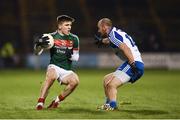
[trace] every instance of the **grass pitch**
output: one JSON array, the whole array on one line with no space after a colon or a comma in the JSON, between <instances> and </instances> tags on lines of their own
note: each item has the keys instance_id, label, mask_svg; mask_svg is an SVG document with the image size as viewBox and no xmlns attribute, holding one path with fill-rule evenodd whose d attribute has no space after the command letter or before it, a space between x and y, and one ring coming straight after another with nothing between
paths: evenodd
<instances>
[{"instance_id":1,"label":"grass pitch","mask_svg":"<svg viewBox=\"0 0 180 120\"><path fill-rule=\"evenodd\" d=\"M118 89L118 93L119 111L100 111L96 110L97 106L102 104L105 100L104 95L102 84L102 79L104 75L113 71L109 69L105 70L92 69L86 70L77 70L80 79L80 83L76 90L67 98L61 103L59 108L51 110L45 109L41 111L35 110L40 88L45 76L45 71L21 70L0 70L0 119L22 118L27 119L31 118L36 119L42 118L45 119L66 119L64 118L73 119L102 119L117 119L145 118L143 119L151 118L158 119L162 118L171 119L176 118L180 118L180 71L153 70L146 70L144 76L140 80L133 84L129 84L125 85ZM45 106L49 105L51 101L55 98L64 87L58 85L57 80L52 87L46 102ZM130 104L119 104L122 102L130 102Z\"/></svg>"}]
</instances>

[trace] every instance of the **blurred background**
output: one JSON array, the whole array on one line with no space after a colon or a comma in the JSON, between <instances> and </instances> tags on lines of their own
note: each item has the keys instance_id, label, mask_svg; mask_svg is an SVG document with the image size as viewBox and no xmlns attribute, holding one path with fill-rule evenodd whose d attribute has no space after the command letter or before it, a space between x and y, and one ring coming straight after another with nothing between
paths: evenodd
<instances>
[{"instance_id":1,"label":"blurred background","mask_svg":"<svg viewBox=\"0 0 180 120\"><path fill-rule=\"evenodd\" d=\"M121 63L111 50L106 48L100 49L95 46L93 38L94 34L97 30L96 25L98 20L105 16L113 20L114 26L118 27L130 34L138 46L142 54L146 69L148 68L180 69L180 42L179 38L180 28L180 0L105 0L1 0L0 7L0 69L11 68L29 68L36 69L45 68L49 61L49 53L45 52L40 56L36 57L33 53L33 35L52 32L56 30L56 17L59 15L66 14L72 16L76 20L73 25L72 29L72 33L77 34L80 39L80 61L74 65L79 67L92 68L90 67L107 68L117 66Z\"/></svg>"}]
</instances>

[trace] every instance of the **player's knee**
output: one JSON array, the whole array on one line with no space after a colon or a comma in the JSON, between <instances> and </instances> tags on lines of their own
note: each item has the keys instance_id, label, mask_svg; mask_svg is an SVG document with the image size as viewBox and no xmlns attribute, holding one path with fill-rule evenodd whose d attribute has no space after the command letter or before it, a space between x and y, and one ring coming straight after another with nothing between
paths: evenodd
<instances>
[{"instance_id":1,"label":"player's knee","mask_svg":"<svg viewBox=\"0 0 180 120\"><path fill-rule=\"evenodd\" d=\"M46 74L46 79L50 81L54 81L55 80L57 76L56 77L56 73L55 69L51 68L50 70L49 68Z\"/></svg>"},{"instance_id":2,"label":"player's knee","mask_svg":"<svg viewBox=\"0 0 180 120\"><path fill-rule=\"evenodd\" d=\"M106 88L107 84L107 80L105 78L103 81L103 84Z\"/></svg>"},{"instance_id":3,"label":"player's knee","mask_svg":"<svg viewBox=\"0 0 180 120\"><path fill-rule=\"evenodd\" d=\"M107 86L109 88L117 88L116 84L112 81L108 83Z\"/></svg>"},{"instance_id":4,"label":"player's knee","mask_svg":"<svg viewBox=\"0 0 180 120\"><path fill-rule=\"evenodd\" d=\"M79 82L79 78L77 74L75 72L74 74L74 78L76 82L77 86L78 85L80 81Z\"/></svg>"},{"instance_id":5,"label":"player's knee","mask_svg":"<svg viewBox=\"0 0 180 120\"><path fill-rule=\"evenodd\" d=\"M110 74L106 75L105 75L103 79L104 79L104 81L108 79L109 75Z\"/></svg>"},{"instance_id":6,"label":"player's knee","mask_svg":"<svg viewBox=\"0 0 180 120\"><path fill-rule=\"evenodd\" d=\"M104 76L103 85L106 87L108 85L112 78L112 74L107 74L109 75Z\"/></svg>"},{"instance_id":7,"label":"player's knee","mask_svg":"<svg viewBox=\"0 0 180 120\"><path fill-rule=\"evenodd\" d=\"M108 75L104 76L103 81L104 84L106 84L108 80L108 76L106 76Z\"/></svg>"},{"instance_id":8,"label":"player's knee","mask_svg":"<svg viewBox=\"0 0 180 120\"><path fill-rule=\"evenodd\" d=\"M77 75L78 74L73 73L72 77L70 81L70 85L76 87L79 83L79 79Z\"/></svg>"},{"instance_id":9,"label":"player's knee","mask_svg":"<svg viewBox=\"0 0 180 120\"><path fill-rule=\"evenodd\" d=\"M71 79L70 83L69 84L71 88L75 88L78 84L76 80L75 79Z\"/></svg>"}]
</instances>

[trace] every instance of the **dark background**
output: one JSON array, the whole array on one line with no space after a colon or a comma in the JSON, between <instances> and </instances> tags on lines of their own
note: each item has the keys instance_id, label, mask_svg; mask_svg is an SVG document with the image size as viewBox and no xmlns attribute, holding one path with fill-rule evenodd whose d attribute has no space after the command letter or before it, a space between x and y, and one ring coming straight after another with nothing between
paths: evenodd
<instances>
[{"instance_id":1,"label":"dark background","mask_svg":"<svg viewBox=\"0 0 180 120\"><path fill-rule=\"evenodd\" d=\"M180 0L115 0L0 0L0 50L5 43L9 41L13 46L16 54L20 60L20 65L23 65L23 60L26 55L33 53L33 36L37 34L43 33L47 33L52 32L56 30L56 18L58 15L65 14L72 16L76 20L73 25L72 29L72 33L77 34L80 39L80 47L82 53L93 52L97 52L97 47L93 43L93 36L97 29L96 27L97 21L103 17L107 17L113 20L114 25L120 28L130 34L136 42L141 52L180 52L180 42L179 38L180 28ZM99 50L99 52L104 51L109 51L105 49L103 50Z\"/></svg>"}]
</instances>

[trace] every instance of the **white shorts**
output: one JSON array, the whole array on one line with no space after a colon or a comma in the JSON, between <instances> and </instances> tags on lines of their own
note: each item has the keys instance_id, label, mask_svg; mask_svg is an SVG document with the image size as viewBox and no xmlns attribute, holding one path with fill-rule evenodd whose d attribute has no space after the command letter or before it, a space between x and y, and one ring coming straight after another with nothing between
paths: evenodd
<instances>
[{"instance_id":1,"label":"white shorts","mask_svg":"<svg viewBox=\"0 0 180 120\"><path fill-rule=\"evenodd\" d=\"M130 78L131 79L129 75L122 71L118 70L117 70L112 74L116 77L124 84L128 82L129 82Z\"/></svg>"},{"instance_id":2,"label":"white shorts","mask_svg":"<svg viewBox=\"0 0 180 120\"><path fill-rule=\"evenodd\" d=\"M56 79L57 79L60 84L61 84L61 80L65 77L71 74L72 73L74 72L71 70L66 70L57 66L53 64L49 64L47 68L47 70L51 68L55 69L57 77Z\"/></svg>"}]
</instances>

